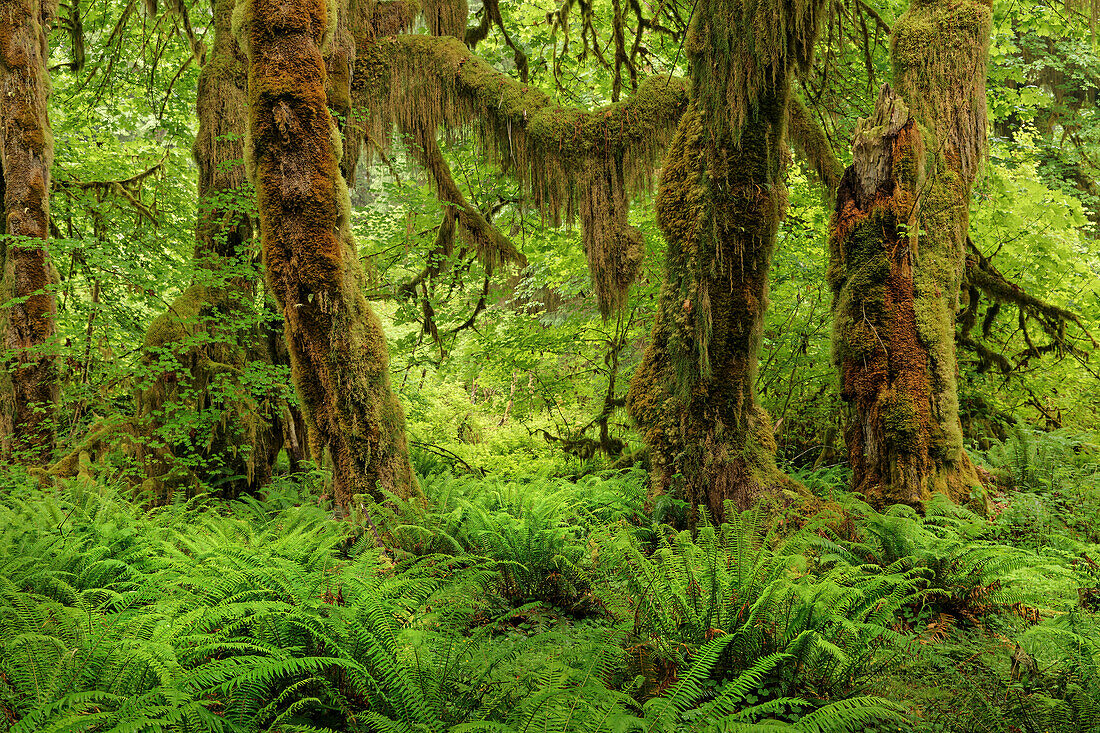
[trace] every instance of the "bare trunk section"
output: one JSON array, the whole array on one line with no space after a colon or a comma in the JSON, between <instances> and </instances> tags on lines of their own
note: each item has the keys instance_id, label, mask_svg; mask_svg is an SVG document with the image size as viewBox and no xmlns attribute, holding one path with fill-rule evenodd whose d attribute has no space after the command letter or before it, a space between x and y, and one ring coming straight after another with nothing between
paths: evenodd
<instances>
[{"instance_id":1,"label":"bare trunk section","mask_svg":"<svg viewBox=\"0 0 1100 733\"><path fill-rule=\"evenodd\" d=\"M842 394L852 407L846 435L856 488L874 504L919 503L936 491L966 502L981 483L964 449L958 410L955 319L965 263L970 189L984 151L986 130L985 73L990 27L990 6L981 0L938 1L914 4L893 28L891 53L896 91L884 86L872 118L857 127L853 164L844 175L830 229L830 283L834 293L834 352L842 380Z\"/></svg>"},{"instance_id":2,"label":"bare trunk section","mask_svg":"<svg viewBox=\"0 0 1100 733\"><path fill-rule=\"evenodd\" d=\"M629 390L628 407L650 446L655 493L670 491L693 506L704 505L716 521L724 517L727 500L740 509L752 505L760 495L793 485L775 466L776 445L770 419L759 403L754 389L771 262L778 225L787 201L781 173L788 112L790 73L808 62L816 31L816 3L782 2L745 5L735 0L701 0L685 45L692 68L692 104L681 121L664 166L657 199L658 222L668 243L665 278L650 346Z\"/></svg>"},{"instance_id":3,"label":"bare trunk section","mask_svg":"<svg viewBox=\"0 0 1100 733\"><path fill-rule=\"evenodd\" d=\"M418 491L408 459L403 411L390 387L388 356L381 324L362 296L363 273L348 224L350 201L340 169L338 129L326 105L324 46L336 23L323 0L247 0L235 18L234 26L249 59L249 163L259 202L262 244L268 283L282 308L294 379L305 409L311 454L319 461L328 456L333 467L335 500L341 507L351 505L353 494L364 493L381 500L387 490L406 497Z\"/></svg>"},{"instance_id":4,"label":"bare trunk section","mask_svg":"<svg viewBox=\"0 0 1100 733\"><path fill-rule=\"evenodd\" d=\"M55 439L54 419L58 394L58 371L55 357L44 350L55 333L56 299L51 289L56 277L45 243L48 238L50 174L53 157L53 141L48 118L47 103L49 92L47 35L57 6L49 0L5 0L0 6L0 189L3 194L5 223L0 244L0 305L16 300L12 306L0 309L0 359L0 458L38 464L48 463Z\"/></svg>"}]
</instances>

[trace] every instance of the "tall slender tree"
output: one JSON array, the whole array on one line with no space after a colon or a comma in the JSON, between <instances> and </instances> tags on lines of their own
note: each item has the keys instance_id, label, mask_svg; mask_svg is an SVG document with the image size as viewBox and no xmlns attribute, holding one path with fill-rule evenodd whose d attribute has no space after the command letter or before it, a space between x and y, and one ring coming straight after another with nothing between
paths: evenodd
<instances>
[{"instance_id":1,"label":"tall slender tree","mask_svg":"<svg viewBox=\"0 0 1100 733\"><path fill-rule=\"evenodd\" d=\"M244 144L246 123L247 63L231 28L236 0L212 0L213 41L200 72L197 97L198 129L193 151L198 173L199 212L195 232L195 281L148 327L144 347L147 362L158 363L164 351L172 351L178 368L160 371L152 384L137 393L137 413L145 440L136 441L137 454L146 471L145 490L165 498L175 487L201 481L230 496L263 486L269 479L277 452L285 445L293 463L300 455L297 410L274 395L256 396L246 387L230 390L237 396L220 406L212 405L212 389L218 379L236 379L249 363L287 363L280 333L269 324L259 323L253 308L254 287L244 268L252 255L253 202L245 171ZM209 428L194 436L159 435L180 413L208 415Z\"/></svg>"},{"instance_id":2,"label":"tall slender tree","mask_svg":"<svg viewBox=\"0 0 1100 733\"><path fill-rule=\"evenodd\" d=\"M657 196L657 219L668 243L666 267L651 343L630 388L628 407L650 446L655 490L674 491L693 506L703 503L717 519L723 516L726 499L745 508L763 492L774 490L789 482L776 467L773 428L754 391L772 253L787 198L782 176L791 79L810 62L821 4L818 0L699 0L684 44L691 69L691 105L682 119L665 162Z\"/></svg>"},{"instance_id":3,"label":"tall slender tree","mask_svg":"<svg viewBox=\"0 0 1100 733\"><path fill-rule=\"evenodd\" d=\"M418 490L409 462L404 431L404 413L390 386L387 346L381 325L362 295L363 272L349 226L350 200L339 166L341 149L337 125L326 104L326 63L321 50L333 32L337 18L324 0L245 0L234 18L235 31L249 62L249 118L247 156L258 198L264 266L268 283L283 312L294 380L304 407L312 456L333 467L335 500L346 507L357 492L384 498L383 489L407 496Z\"/></svg>"},{"instance_id":4,"label":"tall slender tree","mask_svg":"<svg viewBox=\"0 0 1100 733\"><path fill-rule=\"evenodd\" d=\"M0 5L0 193L3 199L4 224L0 241L0 359L0 456L6 459L16 456L33 463L47 463L54 444L54 417L58 395L56 359L45 348L55 332L56 300L51 288L56 278L46 245L49 229L49 199L53 145L47 110L49 91L47 35L57 7L54 0L5 0Z\"/></svg>"},{"instance_id":5,"label":"tall slender tree","mask_svg":"<svg viewBox=\"0 0 1100 733\"><path fill-rule=\"evenodd\" d=\"M859 124L853 145L854 163L843 175L830 228L830 282L833 293L835 359L841 374L843 398L852 406L846 435L856 488L875 503L916 503L939 491L965 501L980 482L963 446L956 379L955 324L961 282L965 271L970 191L986 147L986 66L992 14L988 0L915 0L892 30L891 56L894 84L883 88L871 118Z\"/></svg>"}]
</instances>

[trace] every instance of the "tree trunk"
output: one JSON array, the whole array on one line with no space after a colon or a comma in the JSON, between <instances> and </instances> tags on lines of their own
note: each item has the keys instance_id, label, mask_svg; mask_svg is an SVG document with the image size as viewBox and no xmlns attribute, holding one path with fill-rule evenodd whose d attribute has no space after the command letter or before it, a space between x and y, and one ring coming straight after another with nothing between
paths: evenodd
<instances>
[{"instance_id":1,"label":"tree trunk","mask_svg":"<svg viewBox=\"0 0 1100 733\"><path fill-rule=\"evenodd\" d=\"M982 0L938 1L914 4L893 28L891 53L896 91L884 86L872 118L858 125L853 146L854 163L844 174L830 228L830 284L834 293L834 351L842 382L842 395L852 408L846 436L856 489L877 505L921 502L937 491L965 501L981 483L964 449L958 410L955 317L964 267L970 189L984 151L986 131L985 71L990 28L990 8Z\"/></svg>"},{"instance_id":2,"label":"tree trunk","mask_svg":"<svg viewBox=\"0 0 1100 733\"><path fill-rule=\"evenodd\" d=\"M705 504L714 519L722 519L726 500L744 509L760 496L790 483L777 468L771 420L758 402L755 386L771 259L787 196L781 175L791 72L796 65L807 63L816 28L816 5L779 2L749 8L733 0L701 0L686 43L692 74L692 104L682 120L663 168L656 205L658 221L668 243L666 272L650 347L631 385L627 406L649 443L657 493L672 490L693 506Z\"/></svg>"},{"instance_id":3,"label":"tree trunk","mask_svg":"<svg viewBox=\"0 0 1100 733\"><path fill-rule=\"evenodd\" d=\"M200 483L216 487L219 494L228 499L268 484L277 453L286 444L292 461L302 456L295 455L295 420L301 420L299 412L272 395L258 395L245 385L231 391L234 396L228 405L214 405L210 391L217 378L231 380L251 363L285 364L288 358L279 333L268 325L254 326L255 315L250 312L255 294L251 278L233 275L251 257L252 202L243 163L247 94L247 63L230 26L236 0L212 0L213 47L200 73L197 100L199 125L193 152L198 171L199 206L194 254L197 273L193 284L148 328L144 346L146 363L155 369L164 349L172 350L180 368L159 372L151 385L137 394L137 413L145 439L137 444L138 460L145 466L145 491L166 501L175 490ZM205 416L194 436L170 430L176 419Z\"/></svg>"},{"instance_id":4,"label":"tree trunk","mask_svg":"<svg viewBox=\"0 0 1100 733\"><path fill-rule=\"evenodd\" d=\"M385 337L380 323L362 296L363 272L349 228L350 201L339 167L339 139L336 125L326 105L325 64L320 48L335 23L324 0L247 0L236 31L249 60L249 162L258 196L263 252L268 283L283 311L294 380L305 409L311 454L318 462L327 456L333 469L335 501L346 508L358 492L384 499L384 489L407 497L418 490L408 459L402 409L391 389Z\"/></svg>"},{"instance_id":5,"label":"tree trunk","mask_svg":"<svg viewBox=\"0 0 1100 733\"><path fill-rule=\"evenodd\" d=\"M57 5L49 0L7 0L0 9L0 192L3 196L6 236L0 242L0 305L16 300L12 306L0 309L0 354L0 457L40 464L48 463L54 442L56 404L58 397L58 370L55 357L45 351L48 342L55 334L56 300L51 288L57 279L45 245L48 237L50 174L53 157L53 141L48 119L47 102L49 92L47 35Z\"/></svg>"}]
</instances>

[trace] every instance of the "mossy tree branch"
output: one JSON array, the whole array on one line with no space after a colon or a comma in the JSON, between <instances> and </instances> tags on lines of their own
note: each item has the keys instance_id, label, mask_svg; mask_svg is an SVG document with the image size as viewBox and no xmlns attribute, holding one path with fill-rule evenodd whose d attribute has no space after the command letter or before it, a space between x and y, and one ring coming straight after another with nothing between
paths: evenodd
<instances>
[{"instance_id":1,"label":"mossy tree branch","mask_svg":"<svg viewBox=\"0 0 1100 733\"><path fill-rule=\"evenodd\" d=\"M1095 349L1100 345L1080 315L1040 299L1008 280L977 248L968 238L964 286L969 290L970 300L966 313L975 312L968 318L964 317L960 323L959 343L976 352L983 361L995 363L1005 374L1026 368L1031 359L1053 352L1070 355L1083 362L1089 358L1089 348ZM1015 357L1015 364L1010 364L1006 358L987 349L969 338L969 333L975 324L980 292L993 301L982 326L982 335L988 337L993 322L1002 305L1010 305L1016 308L1022 323L1021 332L1028 335L1026 349ZM1038 346L1032 342L1027 327L1028 321L1035 321L1050 340L1048 344ZM1076 326L1077 335L1073 336L1066 331L1068 326Z\"/></svg>"},{"instance_id":2,"label":"mossy tree branch","mask_svg":"<svg viewBox=\"0 0 1100 733\"><path fill-rule=\"evenodd\" d=\"M557 222L579 217L601 308L607 314L623 302L626 287L634 280L641 260L640 236L627 222L629 195L652 186L653 171L686 105L686 83L679 79L654 78L643 83L631 99L593 111L557 106L548 95L498 72L455 39L426 36L399 36L359 43L355 84L373 95L370 106L376 111L372 127L376 137L382 140L393 125L416 132L418 140L428 140L427 155L436 129L472 129L485 153L530 192L534 205ZM442 171L435 161L427 168Z\"/></svg>"},{"instance_id":3,"label":"mossy tree branch","mask_svg":"<svg viewBox=\"0 0 1100 733\"><path fill-rule=\"evenodd\" d=\"M788 105L788 135L792 144L803 161L816 173L830 200L834 197L844 171L844 167L837 156L823 127L813 111L793 92Z\"/></svg>"}]
</instances>

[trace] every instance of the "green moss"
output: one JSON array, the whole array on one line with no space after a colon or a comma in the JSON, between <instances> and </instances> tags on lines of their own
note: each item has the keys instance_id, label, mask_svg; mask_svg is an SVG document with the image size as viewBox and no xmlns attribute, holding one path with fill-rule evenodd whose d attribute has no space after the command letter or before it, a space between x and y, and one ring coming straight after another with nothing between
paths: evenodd
<instances>
[{"instance_id":1,"label":"green moss","mask_svg":"<svg viewBox=\"0 0 1100 733\"><path fill-rule=\"evenodd\" d=\"M788 135L792 144L798 151L803 161L815 171L826 190L829 199L839 184L843 169L821 124L805 106L797 95L792 94L788 107Z\"/></svg>"},{"instance_id":2,"label":"green moss","mask_svg":"<svg viewBox=\"0 0 1100 733\"><path fill-rule=\"evenodd\" d=\"M321 0L297 0L289 10L281 0L249 0L250 11L241 15L236 32L249 38L250 152L259 205L262 242L268 285L283 310L294 381L304 407L311 453L316 461L329 460L333 470L335 500L346 509L356 494L368 494L383 501L387 490L407 497L418 490L408 459L402 410L390 387L388 357L382 326L363 298L363 273L349 227L350 200L338 166L341 149L336 125L326 105L324 64L321 50L328 24L328 12Z\"/></svg>"},{"instance_id":3,"label":"green moss","mask_svg":"<svg viewBox=\"0 0 1100 733\"><path fill-rule=\"evenodd\" d=\"M891 54L896 89L904 99L904 109L886 88L876 107L874 123L900 118L888 124L860 123L856 148L858 165L847 172L831 227L829 280L834 292L836 359L842 371L845 396L853 401L856 424L849 429L857 486L879 500L920 501L932 490L955 492L978 481L964 451L958 412L954 324L964 267L969 191L985 148L985 68L990 25L988 4L976 0L915 2L893 28ZM865 318L882 341L877 350L871 348L859 322ZM884 180L861 180L876 171L890 177Z\"/></svg>"},{"instance_id":4,"label":"green moss","mask_svg":"<svg viewBox=\"0 0 1100 733\"><path fill-rule=\"evenodd\" d=\"M692 70L692 101L682 119L665 160L656 203L658 222L668 243L665 274L651 344L630 388L628 407L650 446L656 492L674 491L691 504L705 504L715 518L723 516L726 500L744 508L762 495L790 486L775 466L775 442L770 419L759 404L754 389L769 271L778 223L787 203L780 170L786 153L782 146L788 117L789 72L806 61L813 41L818 3L744 4L730 0L701 0L686 45Z\"/></svg>"},{"instance_id":5,"label":"green moss","mask_svg":"<svg viewBox=\"0 0 1100 733\"><path fill-rule=\"evenodd\" d=\"M357 77L361 77L365 104L375 112L370 128L375 139L384 139L393 124L433 145L437 128L472 128L484 152L529 190L533 203L556 223L579 215L601 308L608 311L622 304L625 290L638 271L642 249L640 233L627 224L630 195L650 188L658 156L667 144L686 104L686 82L661 76L645 81L631 99L593 111L559 107L539 89L516 82L473 54L458 39L415 35L358 42ZM434 177L443 200L455 200L436 164L425 165Z\"/></svg>"},{"instance_id":6,"label":"green moss","mask_svg":"<svg viewBox=\"0 0 1100 733\"><path fill-rule=\"evenodd\" d=\"M882 405L882 420L886 436L892 445L906 453L913 454L919 451L922 428L920 415L914 397L899 391L893 391L888 394Z\"/></svg>"},{"instance_id":7,"label":"green moss","mask_svg":"<svg viewBox=\"0 0 1100 733\"><path fill-rule=\"evenodd\" d=\"M48 114L49 80L47 35L51 19L56 14L56 3L40 0L12 0L0 14L0 65L4 87L2 148L3 218L2 234L26 238L26 244L40 239L44 246L4 247L0 265L0 302L18 301L10 307L0 308L0 335L7 355L0 379L0 459L11 459L14 450L18 460L44 465L49 460L54 441L54 415L58 398L58 367L56 358L41 348L55 336L56 304L54 290L48 287L56 276L45 246L49 230L49 193L53 155L53 141Z\"/></svg>"}]
</instances>

